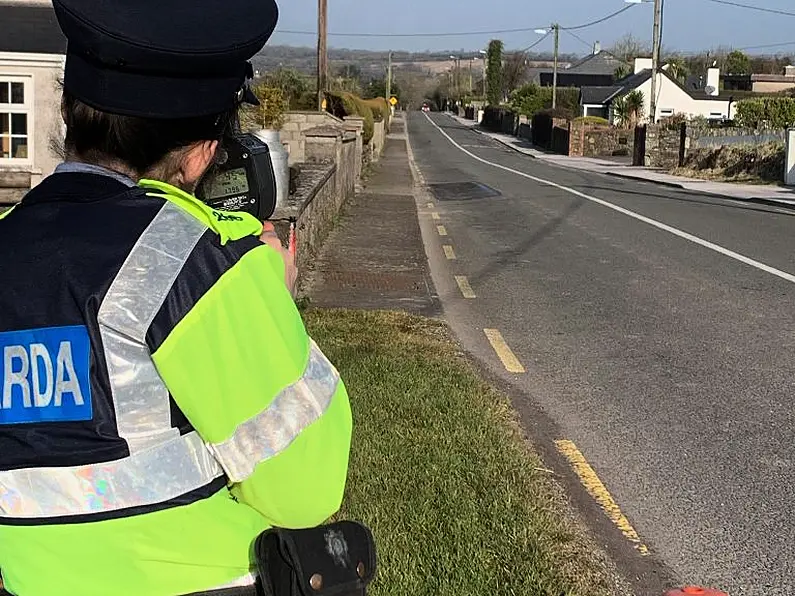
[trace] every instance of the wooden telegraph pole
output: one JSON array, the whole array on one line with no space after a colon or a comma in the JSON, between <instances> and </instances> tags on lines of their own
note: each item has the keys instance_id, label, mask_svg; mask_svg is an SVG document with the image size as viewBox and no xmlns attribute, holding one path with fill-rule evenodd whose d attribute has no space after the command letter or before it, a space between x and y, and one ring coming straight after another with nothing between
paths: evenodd
<instances>
[{"instance_id":1,"label":"wooden telegraph pole","mask_svg":"<svg viewBox=\"0 0 795 596\"><path fill-rule=\"evenodd\" d=\"M323 103L327 89L328 70L327 51L327 0L318 0L318 19L317 74L317 99L319 112L323 110Z\"/></svg>"}]
</instances>

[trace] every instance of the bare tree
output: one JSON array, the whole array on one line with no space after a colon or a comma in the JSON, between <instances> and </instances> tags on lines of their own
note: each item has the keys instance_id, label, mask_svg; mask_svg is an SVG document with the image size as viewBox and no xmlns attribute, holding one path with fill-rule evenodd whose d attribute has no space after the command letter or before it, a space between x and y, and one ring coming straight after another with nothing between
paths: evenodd
<instances>
[{"instance_id":1,"label":"bare tree","mask_svg":"<svg viewBox=\"0 0 795 596\"><path fill-rule=\"evenodd\" d=\"M528 80L528 57L526 52L513 52L505 56L503 67L503 93L505 97L509 96L511 92L520 87Z\"/></svg>"},{"instance_id":2,"label":"bare tree","mask_svg":"<svg viewBox=\"0 0 795 596\"><path fill-rule=\"evenodd\" d=\"M648 43L635 37L629 33L618 40L610 47L608 51L615 56L623 61L631 64L639 56L651 56L651 49Z\"/></svg>"}]
</instances>

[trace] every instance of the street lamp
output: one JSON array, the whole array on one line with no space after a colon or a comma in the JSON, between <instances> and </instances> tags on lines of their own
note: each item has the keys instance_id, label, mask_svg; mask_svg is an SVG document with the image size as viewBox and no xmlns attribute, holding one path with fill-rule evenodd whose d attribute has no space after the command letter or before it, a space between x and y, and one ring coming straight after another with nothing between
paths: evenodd
<instances>
[{"instance_id":1,"label":"street lamp","mask_svg":"<svg viewBox=\"0 0 795 596\"><path fill-rule=\"evenodd\" d=\"M552 109L556 108L557 85L558 71L559 39L559 32L560 28L559 24L555 23L548 29L534 29L535 33L542 35L546 35L553 31L554 31L554 55L553 78Z\"/></svg>"},{"instance_id":2,"label":"street lamp","mask_svg":"<svg viewBox=\"0 0 795 596\"><path fill-rule=\"evenodd\" d=\"M484 63L483 72L483 90L484 106L487 102L487 87L486 89L487 81L487 72L488 64L486 58L488 52L484 49L479 50L479 54L483 56Z\"/></svg>"},{"instance_id":3,"label":"street lamp","mask_svg":"<svg viewBox=\"0 0 795 596\"><path fill-rule=\"evenodd\" d=\"M632 4L654 3L654 9L653 39L652 62L652 70L651 87L650 110L649 116L651 124L656 122L657 94L657 76L659 68L662 34L662 22L663 4L664 0L624 0L625 3Z\"/></svg>"},{"instance_id":4,"label":"street lamp","mask_svg":"<svg viewBox=\"0 0 795 596\"><path fill-rule=\"evenodd\" d=\"M453 75L454 85L456 92L456 101L460 100L460 78L459 71L460 57L450 55L450 59L454 61L454 68Z\"/></svg>"}]
</instances>

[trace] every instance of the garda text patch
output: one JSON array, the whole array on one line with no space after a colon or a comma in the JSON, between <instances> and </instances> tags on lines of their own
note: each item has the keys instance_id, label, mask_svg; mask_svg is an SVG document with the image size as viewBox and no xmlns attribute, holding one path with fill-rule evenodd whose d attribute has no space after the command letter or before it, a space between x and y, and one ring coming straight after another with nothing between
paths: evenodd
<instances>
[{"instance_id":1,"label":"garda text patch","mask_svg":"<svg viewBox=\"0 0 795 596\"><path fill-rule=\"evenodd\" d=\"M90 420L92 416L92 404L89 378L90 360L90 343L86 326L66 326L7 332L0 333L0 380L2 384L0 398L0 424L15 424L41 422L61 422Z\"/></svg>"}]
</instances>

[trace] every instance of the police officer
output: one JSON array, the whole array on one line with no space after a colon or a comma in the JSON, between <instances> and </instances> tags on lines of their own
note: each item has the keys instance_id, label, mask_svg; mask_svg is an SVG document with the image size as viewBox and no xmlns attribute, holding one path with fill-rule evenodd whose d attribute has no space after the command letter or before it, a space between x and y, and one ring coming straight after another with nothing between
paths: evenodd
<instances>
[{"instance_id":1,"label":"police officer","mask_svg":"<svg viewBox=\"0 0 795 596\"><path fill-rule=\"evenodd\" d=\"M260 50L276 26L277 9L272 0L54 0L56 15L68 41L62 110L66 126L66 160L0 221L0 564L7 591L22 596L123 596L254 593L255 574L250 552L254 538L269 526L310 527L322 523L339 508L345 483L351 428L349 400L336 370L308 336L284 281L285 265L280 252L258 240L264 226L251 217L220 218L190 194L210 164L245 92L250 57Z\"/></svg>"}]
</instances>

